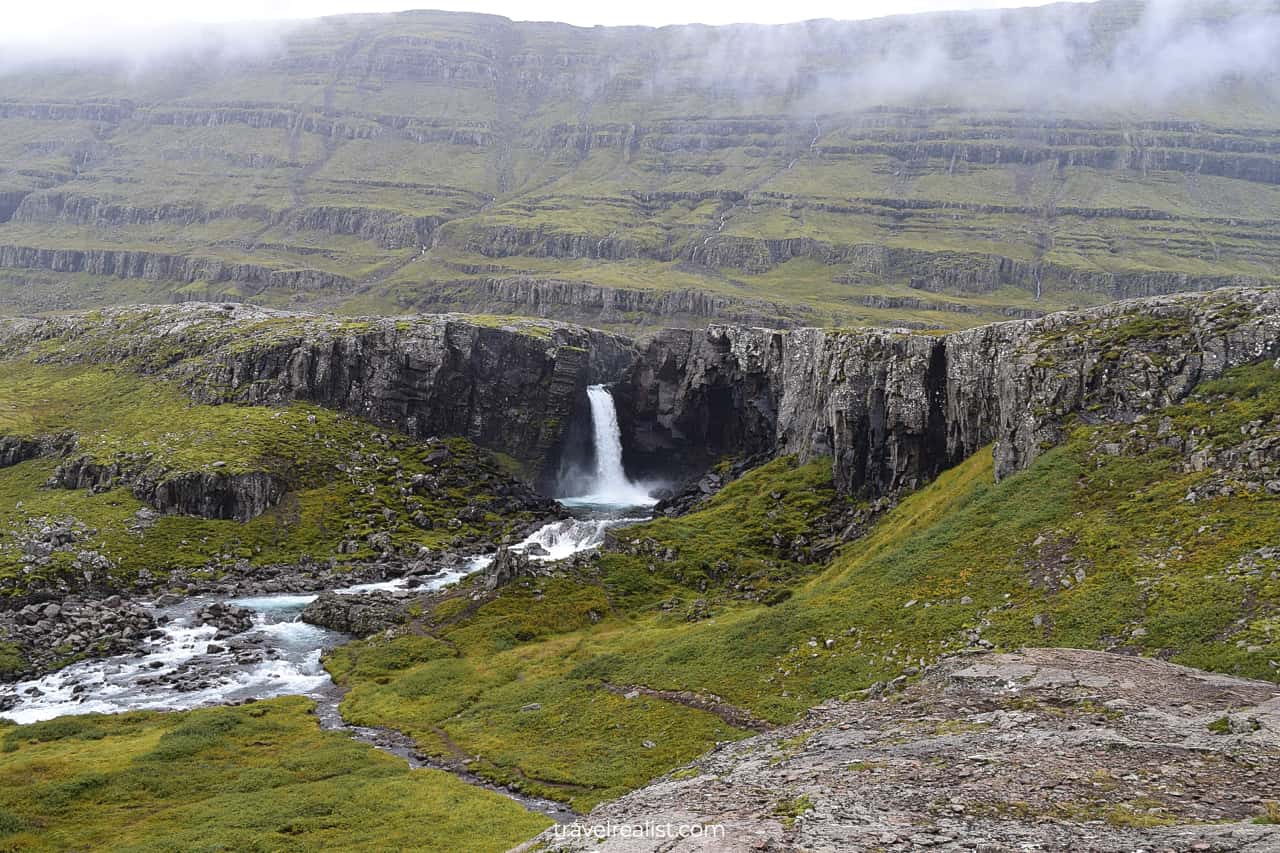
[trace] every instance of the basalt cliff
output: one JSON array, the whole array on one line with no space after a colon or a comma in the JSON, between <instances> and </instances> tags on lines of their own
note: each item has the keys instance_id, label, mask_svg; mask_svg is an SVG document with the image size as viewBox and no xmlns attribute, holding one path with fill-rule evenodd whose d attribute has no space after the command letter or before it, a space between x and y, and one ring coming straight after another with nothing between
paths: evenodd
<instances>
[{"instance_id":1,"label":"basalt cliff","mask_svg":"<svg viewBox=\"0 0 1280 853\"><path fill-rule=\"evenodd\" d=\"M1070 423L1134 422L1186 397L1198 384L1234 367L1280 357L1280 290L1258 289L1158 297L986 326L939 336L900 330L785 330L719 325L696 331L666 330L640 341L566 324L534 321L480 322L453 315L344 320L231 305L122 309L43 320L10 320L0 326L0 355L36 354L48 363L116 362L176 382L195 402L270 405L296 400L318 403L418 437L460 436L519 460L529 477L551 492L565 466L591 461L585 387L609 384L617 403L627 461L634 472L675 483L697 476L722 457L832 457L836 486L843 492L874 498L907 494L987 445L993 445L997 479L1021 469L1059 442ZM268 477L237 484L244 506L219 496L227 479L213 477L204 497L185 497L196 515L248 518L260 513L278 490ZM6 436L5 460L70 451L65 437ZM65 463L54 478L65 487L87 487L121 473ZM156 494L173 488L152 478L137 489Z\"/></svg>"}]
</instances>

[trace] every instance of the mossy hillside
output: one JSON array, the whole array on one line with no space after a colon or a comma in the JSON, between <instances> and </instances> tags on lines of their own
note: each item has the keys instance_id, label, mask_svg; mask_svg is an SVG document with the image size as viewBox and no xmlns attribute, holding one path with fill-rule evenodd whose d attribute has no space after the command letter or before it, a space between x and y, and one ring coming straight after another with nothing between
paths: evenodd
<instances>
[{"instance_id":1,"label":"mossy hillside","mask_svg":"<svg viewBox=\"0 0 1280 853\"><path fill-rule=\"evenodd\" d=\"M532 518L508 510L490 490L510 481L501 463L463 439L446 439L428 445L355 418L308 404L268 407L195 405L173 384L101 367L36 365L10 362L0 392L0 434L35 435L73 431L79 436L76 451L106 465L118 461L166 473L267 471L287 482L289 490L277 507L246 523L166 514L148 525L137 523L142 504L124 485L99 493L45 487L58 459L35 459L0 471L0 569L12 594L23 591L32 579L72 579L78 551L96 550L112 561L111 581L128 584L144 569L157 579L173 568L217 570L241 559L262 565L303 560L353 562L390 554L415 554L419 548L438 549L475 534L498 540ZM49 519L78 523L90 532L70 549L53 553L48 564L32 567L25 561L20 542Z\"/></svg>"},{"instance_id":2,"label":"mossy hillside","mask_svg":"<svg viewBox=\"0 0 1280 853\"><path fill-rule=\"evenodd\" d=\"M0 795L0 846L7 850L113 849L134 851L187 850L387 850L487 851L507 848L545 828L550 821L497 794L463 783L447 773L429 769L411 770L402 759L357 742L342 733L320 731L306 699L287 697L243 706L170 713L145 712L60 718L43 723L0 728L0 779L6 780Z\"/></svg>"},{"instance_id":3,"label":"mossy hillside","mask_svg":"<svg viewBox=\"0 0 1280 853\"><path fill-rule=\"evenodd\" d=\"M287 34L273 61L130 75L103 68L5 74L0 192L46 191L75 203L46 205L0 224L0 244L148 251L342 275L351 281L322 288L95 277L49 270L20 271L42 287L0 287L0 304L28 311L174 298L247 298L266 304L397 310L412 304L466 306L456 274L433 264L438 253L470 265L549 266L548 278L590 279L607 288L639 274L655 288L682 287L691 279L712 292L731 278L748 295L823 314L816 323L914 323L911 314L859 310L855 301L912 283L906 270L841 263L804 283L826 291L846 289L843 302L739 269L718 270L692 258L708 238L809 239L832 245L966 251L1063 268L1045 279L1044 308L1107 299L1110 293L1081 290L1071 274L1173 272L1270 278L1277 259L1271 235L1279 191L1273 181L1276 122L1274 99L1227 85L1204 97L1099 110L1037 97L1034 112L1004 99L984 68L968 67L955 78L962 97L867 106L798 83L858 76L862 52L846 50L842 40L880 39L849 24L814 32L814 48L778 64L797 75L786 85L755 55L742 58L764 75L749 86L707 72L707 51L739 50L731 29L584 29L443 13L417 12L318 22ZM953 328L986 322L992 297L1001 307L1038 307L1026 281L997 293L947 292L982 315L940 311L926 321ZM1097 6L1073 11L1073 31L1113 46L1141 15L1122 3L1124 20ZM894 29L905 45L970 39L959 52L993 37L971 18L943 37L915 18ZM603 241L626 248L618 261L561 257L566 236L590 253ZM376 234L388 215L423 224L407 233ZM542 235L531 242L488 238L513 229ZM625 325L660 326L673 318L636 315ZM1005 17L1034 31L1040 10ZM91 118L76 108L100 104L121 115Z\"/></svg>"},{"instance_id":4,"label":"mossy hillside","mask_svg":"<svg viewBox=\"0 0 1280 853\"><path fill-rule=\"evenodd\" d=\"M822 327L905 326L954 330L1008 319L1005 308L1047 312L1106 301L1101 294L1049 292L1038 301L1031 292L1006 286L989 293L930 293L911 288L909 280L896 281L872 274L853 275L845 265L827 264L808 258L795 258L759 274L733 269L705 269L682 261L668 262L639 258L612 261L519 256L479 261L444 245L398 270L368 293L375 293L386 311L440 310L440 305L457 306L459 310L490 310L477 292L493 277L577 282L602 287L660 294L665 291L690 290L726 297L736 302L755 300L757 313L771 310L758 304L779 305L786 316L766 322ZM584 314L583 321L602 327L634 330L659 323L653 314L613 312L600 316ZM909 299L922 307L876 308L879 299ZM705 318L668 316L660 322L667 325L705 324ZM572 316L573 306L542 306L541 310L560 316ZM350 313L361 311L367 295L352 303Z\"/></svg>"},{"instance_id":5,"label":"mossy hillside","mask_svg":"<svg viewBox=\"0 0 1280 853\"><path fill-rule=\"evenodd\" d=\"M496 596L480 596L466 583L432 607L410 634L349 644L330 653L325 663L337 681L352 687L342 704L344 716L361 724L393 726L413 736L422 748L446 758L471 757L470 769L488 777L585 808L615 796L699 754L711 743L747 734L709 712L653 696L626 696L626 689L609 690L583 665L588 648L615 643L632 631L689 625L688 619L709 621L787 589L817 568L792 559L791 542L799 532L812 529L836 501L826 460L801 466L783 458L754 471L724 489L702 514L662 520L620 531L636 554L609 553L567 569L562 575L519 582ZM650 553L659 541L661 554Z\"/></svg>"},{"instance_id":6,"label":"mossy hillside","mask_svg":"<svg viewBox=\"0 0 1280 853\"><path fill-rule=\"evenodd\" d=\"M583 805L675 766L677 754L694 754L722 735L687 724L676 749L662 755L635 742L657 724L611 690L636 686L713 696L775 723L791 721L813 704L907 676L946 653L974 647L1064 646L1121 650L1249 677L1280 680L1272 661L1279 659L1280 566L1267 550L1280 534L1280 498L1259 491L1186 500L1216 473L1195 470L1169 448L1112 454L1098 449L1124 441L1132 426L1075 426L1065 444L1044 454L1031 468L995 483L990 451L980 452L903 501L817 572L798 569L773 605L733 594L735 581L713 582L717 553L730 566L772 559L756 550L761 496L812 489L815 471L780 461L748 474L697 513L620 532L647 545L647 554L610 551L570 575L511 586L492 599L460 592L438 603L410 635L351 644L328 658L334 676L351 688L342 710L351 721L402 728L433 752L479 753L478 771ZM1261 365L1230 372L1163 414L1181 429L1280 418L1280 369ZM703 720L705 713L646 694L652 713ZM572 746L573 761L552 762L557 745ZM581 725L604 718L596 708L607 708L616 727ZM668 546L683 555L668 564L653 555ZM690 595L705 597L706 608L685 608ZM1239 443L1241 435L1224 426L1219 439ZM774 521L801 522L803 511Z\"/></svg>"}]
</instances>

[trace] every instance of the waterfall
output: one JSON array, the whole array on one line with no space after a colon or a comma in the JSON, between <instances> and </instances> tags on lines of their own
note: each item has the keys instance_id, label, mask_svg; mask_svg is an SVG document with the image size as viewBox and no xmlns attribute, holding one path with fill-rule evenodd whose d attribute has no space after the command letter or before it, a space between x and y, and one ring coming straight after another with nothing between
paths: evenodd
<instances>
[{"instance_id":1,"label":"waterfall","mask_svg":"<svg viewBox=\"0 0 1280 853\"><path fill-rule=\"evenodd\" d=\"M604 385L592 385L587 390L592 417L594 446L596 462L595 477L588 494L564 500L569 504L594 504L616 506L651 506L655 501L644 488L628 479L623 466L621 436L616 409L611 392Z\"/></svg>"}]
</instances>

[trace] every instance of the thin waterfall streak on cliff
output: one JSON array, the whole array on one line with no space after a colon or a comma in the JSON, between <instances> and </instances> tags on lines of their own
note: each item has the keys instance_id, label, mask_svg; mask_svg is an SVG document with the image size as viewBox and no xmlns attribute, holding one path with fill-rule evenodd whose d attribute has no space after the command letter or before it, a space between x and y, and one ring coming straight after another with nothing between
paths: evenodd
<instances>
[{"instance_id":1,"label":"thin waterfall streak on cliff","mask_svg":"<svg viewBox=\"0 0 1280 853\"><path fill-rule=\"evenodd\" d=\"M612 393L604 385L592 385L587 390L593 425L593 438L596 462L595 477L588 494L566 499L562 502L571 505L591 504L620 507L652 505L655 501L646 489L628 479L623 465L621 434Z\"/></svg>"}]
</instances>

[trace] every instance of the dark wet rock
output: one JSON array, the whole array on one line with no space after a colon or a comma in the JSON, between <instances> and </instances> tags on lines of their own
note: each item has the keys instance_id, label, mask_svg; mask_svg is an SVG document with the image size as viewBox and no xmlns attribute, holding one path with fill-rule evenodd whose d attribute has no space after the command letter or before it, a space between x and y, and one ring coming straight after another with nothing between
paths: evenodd
<instances>
[{"instance_id":1,"label":"dark wet rock","mask_svg":"<svg viewBox=\"0 0 1280 853\"><path fill-rule=\"evenodd\" d=\"M331 592L324 592L304 609L301 617L304 622L359 637L363 637L403 623L407 618L405 597L385 590L360 594L342 594Z\"/></svg>"},{"instance_id":2,"label":"dark wet rock","mask_svg":"<svg viewBox=\"0 0 1280 853\"><path fill-rule=\"evenodd\" d=\"M505 547L499 548L492 562L482 572L481 584L484 589L490 591L496 590L513 582L519 578L535 574L536 565L526 554Z\"/></svg>"},{"instance_id":3,"label":"dark wet rock","mask_svg":"<svg viewBox=\"0 0 1280 853\"><path fill-rule=\"evenodd\" d=\"M218 637L222 638L245 632L253 626L253 613L251 609L222 602L214 602L199 609L195 615L195 619L198 624L215 626L218 630Z\"/></svg>"},{"instance_id":4,"label":"dark wet rock","mask_svg":"<svg viewBox=\"0 0 1280 853\"><path fill-rule=\"evenodd\" d=\"M87 456L69 459L58 465L48 483L53 487L101 492L119 486L128 487L136 497L161 513L189 515L213 519L251 520L277 504L288 486L278 477L263 471L242 472L200 471L172 472L152 465L148 455L118 457L110 463L103 463Z\"/></svg>"},{"instance_id":5,"label":"dark wet rock","mask_svg":"<svg viewBox=\"0 0 1280 853\"><path fill-rule=\"evenodd\" d=\"M116 596L97 600L70 596L57 601L35 601L0 611L0 638L17 646L21 662L16 668L0 672L0 680L9 681L44 673L77 659L125 653L141 648L156 628L157 622L146 608Z\"/></svg>"},{"instance_id":6,"label":"dark wet rock","mask_svg":"<svg viewBox=\"0 0 1280 853\"><path fill-rule=\"evenodd\" d=\"M8 467L31 459L64 453L70 447L74 446L76 439L75 433L61 433L61 434L30 437L26 436L0 436L0 468Z\"/></svg>"},{"instance_id":7,"label":"dark wet rock","mask_svg":"<svg viewBox=\"0 0 1280 853\"><path fill-rule=\"evenodd\" d=\"M700 331L666 331L655 335L614 393L634 470L660 473L703 469L722 456L793 453L803 458L833 456L836 482L841 491L868 496L896 496L915 488L988 444L993 444L997 478L1021 470L1062 439L1067 422L1083 413L1096 420L1127 422L1185 398L1199 382L1217 377L1228 368L1280 356L1280 290L1237 290L1159 297L985 326L942 336L920 335L898 330L827 331L807 328L787 332L716 325Z\"/></svg>"},{"instance_id":8,"label":"dark wet rock","mask_svg":"<svg viewBox=\"0 0 1280 853\"><path fill-rule=\"evenodd\" d=\"M185 384L194 399L203 403L233 402L266 405L305 399L401 430L416 438L456 435L513 456L537 474L550 476L567 427L587 385L617 379L636 356L633 342L617 335L545 320L532 328L517 322L505 327L471 322L460 316L425 315L419 317L342 320L322 315L288 313L247 306L188 303L176 306L119 309L40 320L0 320L0 354L24 352L34 345L55 338L95 340L94 360L159 364L164 375ZM124 472L89 472L89 476L60 477L82 488ZM178 484L158 495L175 504L190 484ZM181 350L185 358L173 360L172 351ZM151 494L165 478L156 478Z\"/></svg>"}]
</instances>

